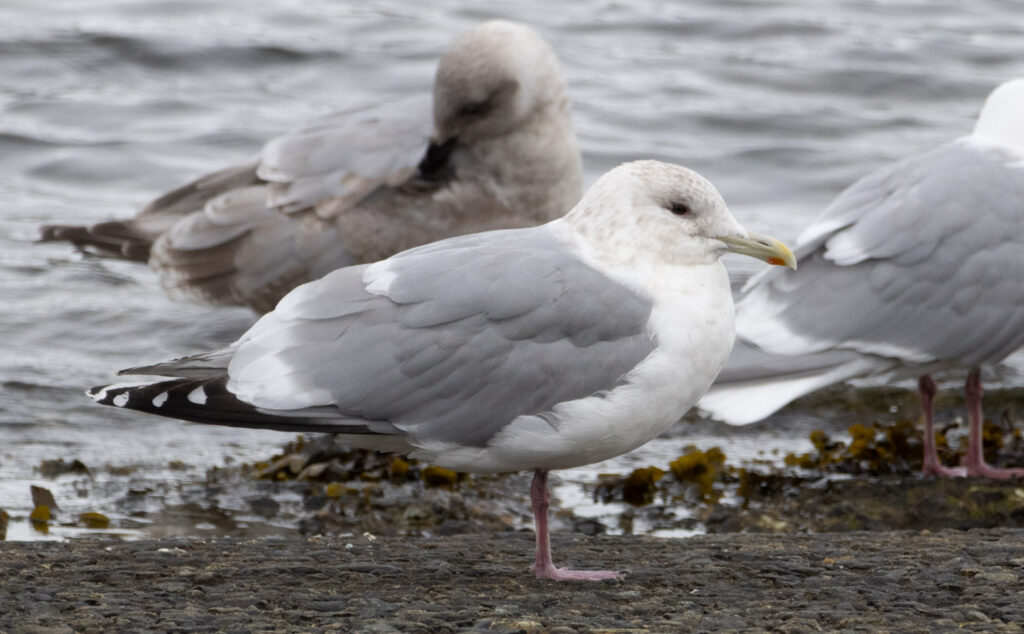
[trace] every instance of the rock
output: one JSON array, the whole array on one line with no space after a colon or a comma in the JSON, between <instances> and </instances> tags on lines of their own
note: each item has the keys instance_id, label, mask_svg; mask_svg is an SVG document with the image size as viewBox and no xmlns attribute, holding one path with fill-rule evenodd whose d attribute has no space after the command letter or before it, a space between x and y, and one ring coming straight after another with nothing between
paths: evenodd
<instances>
[{"instance_id":1,"label":"rock","mask_svg":"<svg viewBox=\"0 0 1024 634\"><path fill-rule=\"evenodd\" d=\"M91 475L86 465L77 459L67 462L63 459L52 459L50 460L43 460L38 468L39 472L45 477L53 478L66 473L73 473L87 475Z\"/></svg>"},{"instance_id":2,"label":"rock","mask_svg":"<svg viewBox=\"0 0 1024 634\"><path fill-rule=\"evenodd\" d=\"M280 509L280 505L277 501L270 497L264 496L253 498L246 500L250 508L253 513L269 518L277 515Z\"/></svg>"},{"instance_id":3,"label":"rock","mask_svg":"<svg viewBox=\"0 0 1024 634\"><path fill-rule=\"evenodd\" d=\"M30 488L33 504L36 508L43 506L47 507L51 513L60 509L56 502L52 493L47 488L31 485Z\"/></svg>"}]
</instances>

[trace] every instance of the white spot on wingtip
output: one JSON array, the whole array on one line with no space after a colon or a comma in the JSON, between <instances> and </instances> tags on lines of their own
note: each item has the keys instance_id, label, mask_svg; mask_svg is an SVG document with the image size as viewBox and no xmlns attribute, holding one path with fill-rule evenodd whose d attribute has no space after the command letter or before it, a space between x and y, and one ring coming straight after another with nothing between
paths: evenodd
<instances>
[{"instance_id":1,"label":"white spot on wingtip","mask_svg":"<svg viewBox=\"0 0 1024 634\"><path fill-rule=\"evenodd\" d=\"M187 399L191 402L200 405L206 405L207 396L202 385L193 390L188 394Z\"/></svg>"},{"instance_id":2,"label":"white spot on wingtip","mask_svg":"<svg viewBox=\"0 0 1024 634\"><path fill-rule=\"evenodd\" d=\"M113 399L113 404L118 407L124 407L128 403L129 399L129 394L127 392L116 395Z\"/></svg>"},{"instance_id":3,"label":"white spot on wingtip","mask_svg":"<svg viewBox=\"0 0 1024 634\"><path fill-rule=\"evenodd\" d=\"M108 397L110 391L123 388L130 388L148 385L148 382L122 382L100 387L99 386L91 389L85 393L99 403L104 404ZM119 402L114 402L114 404L120 407L124 406L128 399L127 394L125 394L124 399Z\"/></svg>"},{"instance_id":4,"label":"white spot on wingtip","mask_svg":"<svg viewBox=\"0 0 1024 634\"><path fill-rule=\"evenodd\" d=\"M155 407L161 407L168 399L168 392L164 391L153 398L152 402Z\"/></svg>"}]
</instances>

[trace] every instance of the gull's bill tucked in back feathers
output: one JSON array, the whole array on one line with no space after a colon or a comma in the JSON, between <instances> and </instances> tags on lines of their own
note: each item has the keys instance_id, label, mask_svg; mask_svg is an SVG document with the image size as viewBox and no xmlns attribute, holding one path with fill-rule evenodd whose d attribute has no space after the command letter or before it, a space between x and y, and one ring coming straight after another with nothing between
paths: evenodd
<instances>
[{"instance_id":1,"label":"gull's bill tucked in back feathers","mask_svg":"<svg viewBox=\"0 0 1024 634\"><path fill-rule=\"evenodd\" d=\"M738 424L760 420L795 398L835 382L890 372L922 378L922 392L928 391L929 373L949 369L972 370L999 362L1024 344L1024 175L1024 78L1002 84L987 99L973 133L938 149L873 172L844 191L798 239L796 253L801 262L800 272L783 276L769 270L750 280L737 306L737 344L734 355L700 406L715 417ZM971 446L968 473L995 475L980 463L980 438ZM926 457L926 472L945 474L934 455ZM980 382L975 390L980 412ZM925 410L926 424L930 424L930 407ZM932 443L926 431L926 448Z\"/></svg>"},{"instance_id":2,"label":"gull's bill tucked in back feathers","mask_svg":"<svg viewBox=\"0 0 1024 634\"><path fill-rule=\"evenodd\" d=\"M558 59L548 44L528 26L505 21L491 21L478 26L457 40L439 63L433 93L386 105L336 113L308 127L269 141L255 160L202 177L157 199L132 219L87 226L44 226L43 240L66 240L97 254L148 261L172 296L218 304L241 304L265 313L290 289L343 266L378 260L414 246L464 233L535 225L556 218L579 199L582 180L581 162L570 118L570 106Z\"/></svg>"},{"instance_id":3,"label":"gull's bill tucked in back feathers","mask_svg":"<svg viewBox=\"0 0 1024 634\"><path fill-rule=\"evenodd\" d=\"M706 390L727 358L733 339L733 304L721 255L729 250L796 267L787 247L765 236L752 237L734 220L714 186L687 168L651 161L625 164L602 176L568 215L539 227L487 232L448 239L406 251L374 264L342 268L294 290L228 349L135 369L130 372L181 377L140 386L98 388L91 393L101 403L211 424L337 433L356 446L402 452L447 468L476 472L535 470L534 508L538 523L537 575L552 578L606 578L610 573L570 573L552 567L546 542L546 471L597 462L637 448L675 424Z\"/></svg>"}]
</instances>

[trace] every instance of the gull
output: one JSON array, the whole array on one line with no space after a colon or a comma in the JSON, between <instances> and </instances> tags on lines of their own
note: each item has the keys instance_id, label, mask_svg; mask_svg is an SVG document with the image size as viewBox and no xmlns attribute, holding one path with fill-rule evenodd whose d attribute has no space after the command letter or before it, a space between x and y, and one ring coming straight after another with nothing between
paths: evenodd
<instances>
[{"instance_id":1,"label":"gull","mask_svg":"<svg viewBox=\"0 0 1024 634\"><path fill-rule=\"evenodd\" d=\"M737 305L737 345L731 359L700 407L714 417L737 425L761 420L799 396L840 381L881 374L918 378L924 429L923 473L946 476L962 475L1004 478L1024 476L1024 469L996 469L985 463L982 453L981 366L996 364L1024 344L1024 78L1000 84L987 98L972 133L935 150L878 170L850 186L799 236L795 251L802 264L800 272L784 277L767 270L749 281ZM941 465L936 453L932 401L937 389L931 373L967 370L966 393L969 427L967 463L955 469Z\"/></svg>"},{"instance_id":2,"label":"gull","mask_svg":"<svg viewBox=\"0 0 1024 634\"><path fill-rule=\"evenodd\" d=\"M42 240L65 240L93 253L149 262L172 297L220 305L247 305L259 312L267 312L292 288L343 266L379 260L409 248L459 234L536 225L556 218L579 199L582 189L581 160L570 118L570 104L558 60L550 46L531 27L501 20L483 23L459 38L439 62L432 96L426 95L380 106L335 113L305 128L269 141L254 160L209 174L157 198L132 219L86 226L43 226Z\"/></svg>"},{"instance_id":3,"label":"gull","mask_svg":"<svg viewBox=\"0 0 1024 634\"><path fill-rule=\"evenodd\" d=\"M121 372L177 378L95 388L89 392L100 403L203 423L278 430L334 433L351 446L401 453L454 470L483 473L533 470L531 499L536 525L535 576L554 580L615 578L614 571L574 571L553 566L548 535L548 472L601 461L638 448L676 423L708 388L728 356L734 338L733 306L727 273L719 258L729 251L796 268L792 253L777 240L747 231L735 221L715 187L685 167L652 161L623 164L602 176L567 215L539 227L493 231L452 238L408 250L377 263L342 268L292 291L236 342L224 349Z\"/></svg>"}]
</instances>

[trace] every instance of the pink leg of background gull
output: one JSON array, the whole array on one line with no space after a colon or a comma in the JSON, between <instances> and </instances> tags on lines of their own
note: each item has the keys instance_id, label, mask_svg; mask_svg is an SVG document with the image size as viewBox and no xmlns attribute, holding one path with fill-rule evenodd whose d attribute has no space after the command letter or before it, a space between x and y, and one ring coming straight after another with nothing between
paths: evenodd
<instances>
[{"instance_id":1,"label":"pink leg of background gull","mask_svg":"<svg viewBox=\"0 0 1024 634\"><path fill-rule=\"evenodd\" d=\"M924 450L922 475L987 477L997 479L1005 479L1024 477L1024 469L1008 469L992 467L984 461L982 439L982 388L979 369L975 368L968 373L965 390L969 429L966 466L952 468L944 467L939 461L936 450L933 417L933 401L936 391L936 385L929 375L924 375L919 378L919 385L924 426Z\"/></svg>"},{"instance_id":2,"label":"pink leg of background gull","mask_svg":"<svg viewBox=\"0 0 1024 634\"><path fill-rule=\"evenodd\" d=\"M997 479L1007 479L1019 477L1024 477L1024 469L1019 468L1011 469L992 467L985 462L983 456L982 433L982 388L979 369L975 368L970 371L967 378L965 389L969 426L968 448L966 466L967 476L985 477Z\"/></svg>"}]
</instances>

